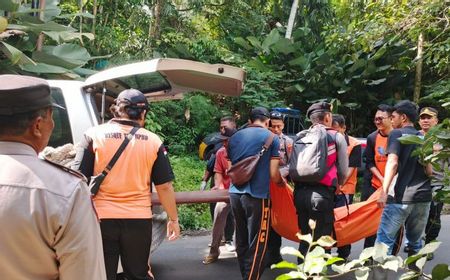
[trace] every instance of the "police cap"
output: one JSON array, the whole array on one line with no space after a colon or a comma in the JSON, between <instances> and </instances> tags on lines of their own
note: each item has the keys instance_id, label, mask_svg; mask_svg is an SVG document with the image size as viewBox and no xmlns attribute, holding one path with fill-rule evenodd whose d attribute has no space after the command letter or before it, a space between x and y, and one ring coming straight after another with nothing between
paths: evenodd
<instances>
[{"instance_id":1,"label":"police cap","mask_svg":"<svg viewBox=\"0 0 450 280\"><path fill-rule=\"evenodd\" d=\"M309 118L311 114L319 112L331 112L332 108L332 106L330 103L324 102L319 102L312 104L307 110L307 117Z\"/></svg>"},{"instance_id":2,"label":"police cap","mask_svg":"<svg viewBox=\"0 0 450 280\"><path fill-rule=\"evenodd\" d=\"M57 104L52 104L49 84L44 80L36 77L17 75L9 75L0 75L0 115L5 116L10 116L33 111L50 106L54 106L65 109Z\"/></svg>"}]
</instances>

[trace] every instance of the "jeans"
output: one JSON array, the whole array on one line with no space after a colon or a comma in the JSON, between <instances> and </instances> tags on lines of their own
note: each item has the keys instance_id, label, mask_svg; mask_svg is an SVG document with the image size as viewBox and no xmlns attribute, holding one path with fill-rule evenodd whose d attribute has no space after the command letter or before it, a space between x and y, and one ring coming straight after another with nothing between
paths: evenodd
<instances>
[{"instance_id":1,"label":"jeans","mask_svg":"<svg viewBox=\"0 0 450 280\"><path fill-rule=\"evenodd\" d=\"M389 247L388 252L392 252L397 233L403 224L405 225L406 237L408 239L410 248L416 254L422 247L421 237L424 231L427 221L430 206L430 202L419 202L421 203L403 204L398 204L394 203L386 205L383 211L379 228L377 234L376 243L385 243Z\"/></svg>"}]
</instances>

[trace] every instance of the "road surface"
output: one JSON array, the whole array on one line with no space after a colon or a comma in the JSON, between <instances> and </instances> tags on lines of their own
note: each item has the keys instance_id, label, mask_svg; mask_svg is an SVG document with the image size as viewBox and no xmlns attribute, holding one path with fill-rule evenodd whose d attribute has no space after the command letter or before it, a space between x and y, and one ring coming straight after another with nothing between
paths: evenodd
<instances>
[{"instance_id":1,"label":"road surface","mask_svg":"<svg viewBox=\"0 0 450 280\"><path fill-rule=\"evenodd\" d=\"M186 236L174 242L165 241L152 255L152 269L156 280L170 280L174 279L181 280L236 280L241 279L237 260L234 254L226 251L225 247L221 247L222 251L219 261L208 265L202 265L202 259L208 252L207 244L210 243L210 235L203 235L199 236ZM440 233L439 240L443 242L435 254L435 259L426 263L425 271L430 273L432 268L437 264L442 263L450 264L450 215L446 215L442 217L442 228ZM274 279L283 272L277 270L271 271L270 269L266 269L261 279L262 280ZM351 258L357 258L362 250L363 242L361 241L353 245ZM296 243L283 239L283 247L288 246L297 247ZM290 256L285 256L285 260L295 262L294 258ZM353 275L349 275L341 279L354 279ZM396 279L395 275L391 275L388 279ZM405 255L402 250L401 256L405 259Z\"/></svg>"}]
</instances>

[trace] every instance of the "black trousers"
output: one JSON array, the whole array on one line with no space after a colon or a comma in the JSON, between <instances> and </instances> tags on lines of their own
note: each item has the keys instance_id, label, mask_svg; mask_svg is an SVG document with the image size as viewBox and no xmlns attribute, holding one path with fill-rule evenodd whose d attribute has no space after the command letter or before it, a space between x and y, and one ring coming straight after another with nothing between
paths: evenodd
<instances>
[{"instance_id":1,"label":"black trousers","mask_svg":"<svg viewBox=\"0 0 450 280\"><path fill-rule=\"evenodd\" d=\"M236 230L236 251L242 279L247 280L256 280L260 278L265 268L265 258L270 226L270 210L269 205L270 203L268 199L263 199L255 198L247 194L238 194L230 193L230 199L232 211L235 218Z\"/></svg>"},{"instance_id":2,"label":"black trousers","mask_svg":"<svg viewBox=\"0 0 450 280\"><path fill-rule=\"evenodd\" d=\"M300 185L296 184L294 191L294 202L298 218L298 225L302 235L313 233L308 223L310 219L315 220L316 224L313 236L314 241L318 240L321 236L329 235L331 236L333 231L334 213L334 196L335 188L329 188L323 185L309 186ZM304 255L306 254L309 246L308 242L301 241L299 245L299 251ZM301 262L301 258L297 261Z\"/></svg>"},{"instance_id":3,"label":"black trousers","mask_svg":"<svg viewBox=\"0 0 450 280\"><path fill-rule=\"evenodd\" d=\"M426 236L425 237L425 242L428 243L437 239L438 236L441 228L441 217L440 219L442 209L443 207L443 203L441 202L432 201L430 208L429 215L425 231Z\"/></svg>"},{"instance_id":4,"label":"black trousers","mask_svg":"<svg viewBox=\"0 0 450 280\"><path fill-rule=\"evenodd\" d=\"M340 207L341 207L352 204L354 195L353 194L349 195L340 194L335 196L335 208ZM351 252L351 244L347 245L345 245L337 248L338 256L339 257L345 259L346 259L350 256ZM347 204L346 202L347 199Z\"/></svg>"},{"instance_id":5,"label":"black trousers","mask_svg":"<svg viewBox=\"0 0 450 280\"><path fill-rule=\"evenodd\" d=\"M377 189L373 187L372 184L368 184L364 183L363 187L361 190L361 201L366 201L376 190ZM376 234L375 234L364 239L364 248L373 247L375 243L376 238ZM369 179L369 183L372 177L370 175ZM364 180L366 180L366 176L364 176Z\"/></svg>"},{"instance_id":6,"label":"black trousers","mask_svg":"<svg viewBox=\"0 0 450 280\"><path fill-rule=\"evenodd\" d=\"M149 280L153 279L148 274L149 269L148 264L152 235L152 219L102 219L100 224L103 242L103 247L107 279L112 280L121 279L117 277L118 262L120 258L123 269L122 277L128 280Z\"/></svg>"}]
</instances>

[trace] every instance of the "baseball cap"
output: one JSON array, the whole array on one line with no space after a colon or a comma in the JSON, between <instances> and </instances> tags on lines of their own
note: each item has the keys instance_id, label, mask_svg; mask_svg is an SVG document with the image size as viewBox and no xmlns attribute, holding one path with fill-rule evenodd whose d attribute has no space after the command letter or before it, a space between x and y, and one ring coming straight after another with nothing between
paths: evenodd
<instances>
[{"instance_id":1,"label":"baseball cap","mask_svg":"<svg viewBox=\"0 0 450 280\"><path fill-rule=\"evenodd\" d=\"M267 118L271 118L270 117L269 111L266 108L262 107L256 107L252 109L250 115L251 118L261 117L262 116Z\"/></svg>"},{"instance_id":2,"label":"baseball cap","mask_svg":"<svg viewBox=\"0 0 450 280\"><path fill-rule=\"evenodd\" d=\"M421 109L420 112L419 116L426 115L428 115L432 117L437 117L438 113L439 112L435 109L431 107L425 107Z\"/></svg>"},{"instance_id":3,"label":"baseball cap","mask_svg":"<svg viewBox=\"0 0 450 280\"><path fill-rule=\"evenodd\" d=\"M311 114L321 112L331 112L332 108L332 106L330 103L324 102L319 102L312 104L307 110L306 116L309 118Z\"/></svg>"},{"instance_id":4,"label":"baseball cap","mask_svg":"<svg viewBox=\"0 0 450 280\"><path fill-rule=\"evenodd\" d=\"M50 106L59 107L57 108L65 109L65 108L57 104L52 103L51 98L51 92L50 87L46 80L34 77L21 75L12 75L9 74L5 75L0 75L0 115L7 116L35 111L36 110Z\"/></svg>"},{"instance_id":5,"label":"baseball cap","mask_svg":"<svg viewBox=\"0 0 450 280\"><path fill-rule=\"evenodd\" d=\"M149 108L149 104L147 99L144 94L140 91L136 89L129 89L122 91L118 96L116 100L116 104L123 103L128 103L127 107L130 107L136 109L144 109L148 110Z\"/></svg>"}]
</instances>

